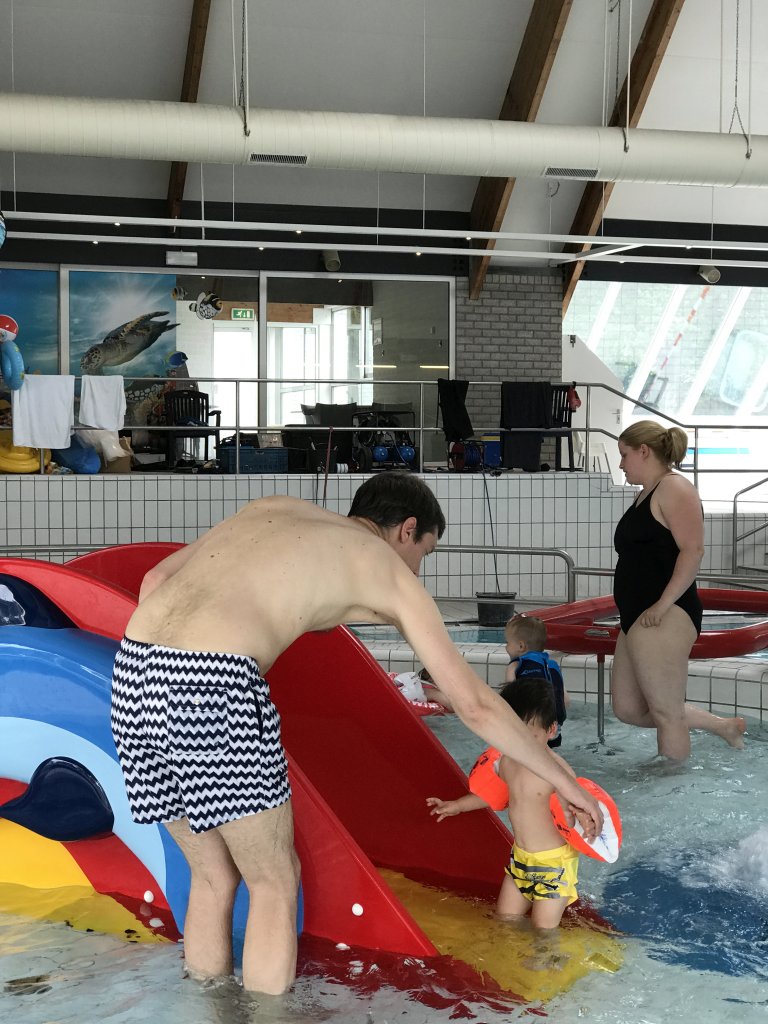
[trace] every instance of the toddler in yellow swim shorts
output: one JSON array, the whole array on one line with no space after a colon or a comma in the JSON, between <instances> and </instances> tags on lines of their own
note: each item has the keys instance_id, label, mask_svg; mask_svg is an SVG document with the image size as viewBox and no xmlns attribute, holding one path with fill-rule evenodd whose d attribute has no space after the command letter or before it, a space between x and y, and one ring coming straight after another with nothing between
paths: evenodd
<instances>
[{"instance_id":1,"label":"toddler in yellow swim shorts","mask_svg":"<svg viewBox=\"0 0 768 1024\"><path fill-rule=\"evenodd\" d=\"M566 907L577 899L578 853L570 845L562 843L562 837L554 823L550 809L553 788L525 767L504 756L500 760L498 774L509 789L508 813L515 840L497 901L497 914L504 919L520 918L530 913L532 926L543 929L558 928ZM552 685L545 677L528 676L504 686L501 695L523 721L539 743L575 778L575 771L547 745L557 730L557 717ZM452 802L433 797L428 798L427 803L438 820L487 805L481 796L471 793ZM567 802L561 798L562 807L568 807Z\"/></svg>"}]
</instances>

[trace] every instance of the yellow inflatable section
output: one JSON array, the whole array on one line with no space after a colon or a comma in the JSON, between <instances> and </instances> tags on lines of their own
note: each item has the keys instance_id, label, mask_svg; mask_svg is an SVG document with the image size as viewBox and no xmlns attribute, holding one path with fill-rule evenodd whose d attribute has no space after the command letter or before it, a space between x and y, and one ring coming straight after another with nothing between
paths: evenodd
<instances>
[{"instance_id":1,"label":"yellow inflatable section","mask_svg":"<svg viewBox=\"0 0 768 1024\"><path fill-rule=\"evenodd\" d=\"M132 913L111 897L97 892L67 849L60 843L44 838L13 822L0 819L0 912L47 921L65 921L77 930L92 930L124 937L128 933L133 941L164 942L169 941L145 927Z\"/></svg>"},{"instance_id":2,"label":"yellow inflatable section","mask_svg":"<svg viewBox=\"0 0 768 1024\"><path fill-rule=\"evenodd\" d=\"M0 434L0 472L11 473L29 473L40 472L40 449L13 446L11 432L3 430ZM51 462L51 452L46 448L44 452L45 465Z\"/></svg>"},{"instance_id":3,"label":"yellow inflatable section","mask_svg":"<svg viewBox=\"0 0 768 1024\"><path fill-rule=\"evenodd\" d=\"M595 970L616 972L623 964L623 945L614 935L568 919L560 928L546 932L536 932L526 922L519 925L503 922L493 916L492 906L486 902L462 898L452 893L422 885L390 870L381 870L381 875L441 953L469 964L481 975L488 975L505 990L515 993L527 1001L546 1001L567 991L577 980Z\"/></svg>"}]
</instances>

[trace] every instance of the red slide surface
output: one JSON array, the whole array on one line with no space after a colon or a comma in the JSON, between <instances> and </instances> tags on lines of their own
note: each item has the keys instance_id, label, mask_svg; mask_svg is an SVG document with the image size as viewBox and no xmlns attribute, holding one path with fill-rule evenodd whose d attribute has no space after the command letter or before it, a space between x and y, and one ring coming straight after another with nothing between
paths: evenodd
<instances>
[{"instance_id":1,"label":"red slide surface","mask_svg":"<svg viewBox=\"0 0 768 1024\"><path fill-rule=\"evenodd\" d=\"M457 796L466 790L466 777L393 686L386 673L349 631L341 627L328 632L303 635L278 659L269 674L270 687L281 717L294 795L297 849L301 858L305 931L339 942L414 956L433 956L438 951L380 876L377 866L395 869L419 881L433 881L462 894L494 896L509 854L510 837L494 813L483 812L454 818L451 843L445 843L426 807L427 795ZM0 570L34 584L80 627L115 639L120 638L136 602L134 596L103 579L63 566L16 559L0 560ZM89 564L114 571L123 583L137 580L151 565L152 553L164 558L171 551L137 543ZM135 567L126 566L136 551Z\"/></svg>"},{"instance_id":2,"label":"red slide surface","mask_svg":"<svg viewBox=\"0 0 768 1024\"><path fill-rule=\"evenodd\" d=\"M694 645L691 654L691 658L716 658L740 656L762 650L768 646L768 592L709 588L700 588L699 593L704 609L728 612L745 612L764 616L763 620L728 629L708 630L701 633ZM618 625L607 625L599 621L618 614L612 597L600 597L532 611L528 613L545 621L547 625L547 642L549 647L566 653L613 654L619 631Z\"/></svg>"}]
</instances>

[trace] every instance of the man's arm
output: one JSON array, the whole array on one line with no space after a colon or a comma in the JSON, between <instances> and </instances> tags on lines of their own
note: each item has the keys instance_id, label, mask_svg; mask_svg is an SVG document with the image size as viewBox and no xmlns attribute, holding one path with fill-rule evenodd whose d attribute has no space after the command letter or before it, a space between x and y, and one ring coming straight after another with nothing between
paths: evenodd
<instances>
[{"instance_id":1,"label":"man's arm","mask_svg":"<svg viewBox=\"0 0 768 1024\"><path fill-rule=\"evenodd\" d=\"M406 638L439 687L450 699L457 714L469 728L488 743L552 785L576 809L585 811L591 820L590 837L600 833L602 826L602 815L596 800L576 783L554 759L548 749L535 742L521 720L501 698L473 672L451 641L436 605L418 581L404 566L388 596L392 604L392 619Z\"/></svg>"}]
</instances>

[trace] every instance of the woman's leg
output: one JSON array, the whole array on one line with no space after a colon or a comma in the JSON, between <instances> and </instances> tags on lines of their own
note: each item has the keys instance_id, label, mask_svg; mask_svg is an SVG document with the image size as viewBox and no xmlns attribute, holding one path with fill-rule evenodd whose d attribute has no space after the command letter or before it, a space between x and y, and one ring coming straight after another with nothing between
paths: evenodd
<instances>
[{"instance_id":1,"label":"woman's leg","mask_svg":"<svg viewBox=\"0 0 768 1024\"><path fill-rule=\"evenodd\" d=\"M650 714L648 704L643 694L633 666L626 634L620 632L617 640L611 673L611 700L614 713L621 722L644 728L655 728L656 724Z\"/></svg>"},{"instance_id":2,"label":"woman's leg","mask_svg":"<svg viewBox=\"0 0 768 1024\"><path fill-rule=\"evenodd\" d=\"M645 627L636 622L627 634L625 650L640 692L647 704L649 715L657 729L659 754L678 760L685 760L690 754L690 728L713 732L734 747L743 747L744 720L740 717L725 719L685 703L689 655L696 638L696 631L687 614L677 606L672 606L657 627Z\"/></svg>"}]
</instances>

